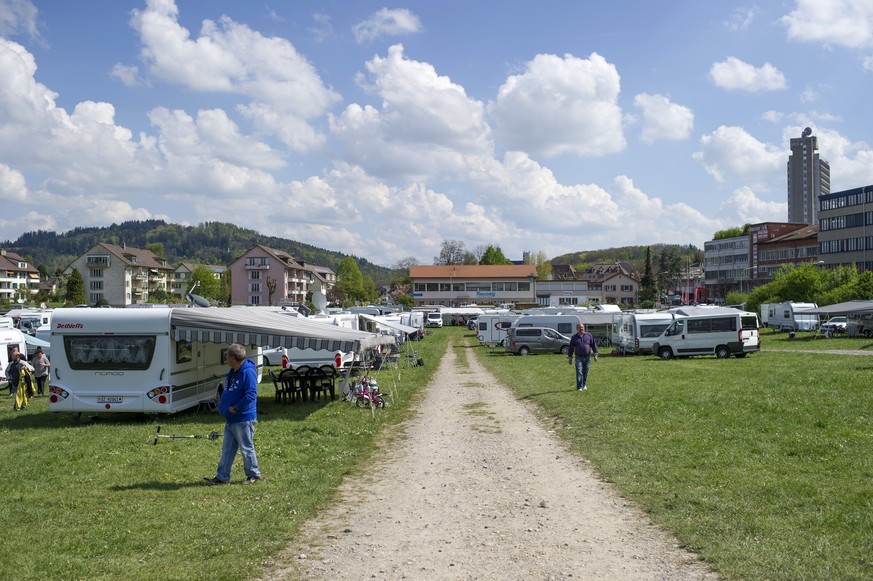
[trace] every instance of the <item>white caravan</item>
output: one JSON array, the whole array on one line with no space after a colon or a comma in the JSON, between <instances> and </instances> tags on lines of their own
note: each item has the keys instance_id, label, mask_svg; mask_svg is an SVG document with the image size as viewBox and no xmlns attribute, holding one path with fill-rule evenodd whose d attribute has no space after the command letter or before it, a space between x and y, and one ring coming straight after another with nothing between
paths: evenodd
<instances>
[{"instance_id":1,"label":"white caravan","mask_svg":"<svg viewBox=\"0 0 873 581\"><path fill-rule=\"evenodd\" d=\"M613 344L624 353L643 353L652 352L653 345L660 335L673 321L676 317L673 313L662 311L651 311L647 312L634 312L614 313L613 318Z\"/></svg>"},{"instance_id":2,"label":"white caravan","mask_svg":"<svg viewBox=\"0 0 873 581\"><path fill-rule=\"evenodd\" d=\"M762 318L766 309L767 326L778 331L814 331L818 328L819 322L818 314L808 312L818 308L816 303L804 303L787 301L787 302L762 305Z\"/></svg>"},{"instance_id":3,"label":"white caravan","mask_svg":"<svg viewBox=\"0 0 873 581\"><path fill-rule=\"evenodd\" d=\"M477 338L480 344L484 344L490 347L496 347L502 345L507 336L507 331L512 324L514 322L521 318L521 315L507 314L483 314L478 317L477 326Z\"/></svg>"},{"instance_id":4,"label":"white caravan","mask_svg":"<svg viewBox=\"0 0 873 581\"><path fill-rule=\"evenodd\" d=\"M13 327L11 318L5 317L0 317L0 389L6 389L8 386L8 381L4 374L10 358L10 354L13 347L17 347L24 358L27 352L27 348L24 335L21 331Z\"/></svg>"},{"instance_id":5,"label":"white caravan","mask_svg":"<svg viewBox=\"0 0 873 581\"><path fill-rule=\"evenodd\" d=\"M53 412L93 413L97 412L171 414L215 399L218 387L229 369L223 359L228 343L175 339L172 332L173 308L153 308L149 309L58 309L53 313L51 341L52 368L49 392L49 410ZM247 348L247 354L257 363L259 381L261 368L260 347Z\"/></svg>"}]
</instances>

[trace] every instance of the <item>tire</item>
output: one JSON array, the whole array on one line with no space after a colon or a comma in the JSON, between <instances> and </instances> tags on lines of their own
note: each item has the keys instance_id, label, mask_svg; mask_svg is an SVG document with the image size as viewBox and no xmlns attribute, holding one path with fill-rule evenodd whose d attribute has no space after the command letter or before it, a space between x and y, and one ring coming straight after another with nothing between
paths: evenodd
<instances>
[{"instance_id":1,"label":"tire","mask_svg":"<svg viewBox=\"0 0 873 581\"><path fill-rule=\"evenodd\" d=\"M673 357L673 353L670 347L662 347L658 353L659 357L663 360L668 360Z\"/></svg>"},{"instance_id":2,"label":"tire","mask_svg":"<svg viewBox=\"0 0 873 581\"><path fill-rule=\"evenodd\" d=\"M722 345L717 347L715 351L717 358L721 359L725 359L730 357L730 349L726 346Z\"/></svg>"},{"instance_id":3,"label":"tire","mask_svg":"<svg viewBox=\"0 0 873 581\"><path fill-rule=\"evenodd\" d=\"M570 351L569 345L563 345L560 352L563 355L569 355Z\"/></svg>"},{"instance_id":4,"label":"tire","mask_svg":"<svg viewBox=\"0 0 873 581\"><path fill-rule=\"evenodd\" d=\"M381 395L379 397L378 395L374 401L374 402L377 408L383 409L387 406L384 400Z\"/></svg>"},{"instance_id":5,"label":"tire","mask_svg":"<svg viewBox=\"0 0 873 581\"><path fill-rule=\"evenodd\" d=\"M865 329L863 333L864 337L869 338L872 336L873 336L873 330L867 329Z\"/></svg>"},{"instance_id":6,"label":"tire","mask_svg":"<svg viewBox=\"0 0 873 581\"><path fill-rule=\"evenodd\" d=\"M356 398L355 404L357 408L366 408L370 406L369 401L361 397L357 397L359 398Z\"/></svg>"},{"instance_id":7,"label":"tire","mask_svg":"<svg viewBox=\"0 0 873 581\"><path fill-rule=\"evenodd\" d=\"M519 350L518 355L522 356L526 356L530 354L530 350L527 346L522 346Z\"/></svg>"}]
</instances>

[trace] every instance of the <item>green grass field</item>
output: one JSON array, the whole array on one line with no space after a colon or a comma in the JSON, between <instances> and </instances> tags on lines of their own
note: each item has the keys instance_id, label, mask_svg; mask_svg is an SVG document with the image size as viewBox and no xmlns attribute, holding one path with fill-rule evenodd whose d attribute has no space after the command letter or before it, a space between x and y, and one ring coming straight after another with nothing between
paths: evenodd
<instances>
[{"instance_id":1,"label":"green grass field","mask_svg":"<svg viewBox=\"0 0 873 581\"><path fill-rule=\"evenodd\" d=\"M741 360L709 357L664 361L651 357L602 357L594 366L586 395L575 392L572 368L561 355L510 356L480 347L473 351L517 396L535 403L542 416L577 453L590 460L605 479L729 579L873 579L873 397L870 386L873 358L822 352L832 350L873 351L873 340L816 338L764 332L764 350ZM395 404L372 415L347 404L275 404L269 379L261 385L256 443L264 480L253 486L242 486L241 459L237 459L231 486L209 487L201 479L214 474L221 444L203 439L163 439L152 445L157 424L168 434L207 434L224 426L218 415L190 412L155 420L142 416L110 417L77 425L69 415L47 413L45 398L34 400L26 412L14 413L4 391L0 413L0 491L4 499L0 570L4 579L245 579L258 576L262 564L294 538L303 522L331 500L340 480L368 463L377 441L397 435L449 341L475 343L472 331L446 327L414 345L428 364L423 368L401 368ZM379 378L383 392L394 386L392 375L385 371Z\"/></svg>"},{"instance_id":2,"label":"green grass field","mask_svg":"<svg viewBox=\"0 0 873 581\"><path fill-rule=\"evenodd\" d=\"M714 356L665 361L650 356L612 357L605 353L592 367L588 394L574 391L574 370L561 355L514 357L495 351L477 350L486 366L519 397L535 402L574 451L590 460L605 480L611 481L625 497L635 500L658 522L728 579L873 579L873 392L870 388L873 357L827 353L834 349L870 351L870 339L813 339L812 333L795 336L764 332L762 352L740 359L717 360Z\"/></svg>"}]
</instances>

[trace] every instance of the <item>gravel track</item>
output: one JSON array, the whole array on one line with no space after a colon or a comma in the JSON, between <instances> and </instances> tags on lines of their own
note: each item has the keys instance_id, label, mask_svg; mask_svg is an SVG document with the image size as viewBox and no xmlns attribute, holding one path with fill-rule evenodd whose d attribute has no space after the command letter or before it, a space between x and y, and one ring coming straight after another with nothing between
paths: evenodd
<instances>
[{"instance_id":1,"label":"gravel track","mask_svg":"<svg viewBox=\"0 0 873 581\"><path fill-rule=\"evenodd\" d=\"M690 553L680 548L672 537L650 523L645 514L615 493L584 460L572 455L540 421L527 402L519 401L476 361L469 348L456 343L449 348L413 417L403 428L404 434L387 445L364 475L349 478L340 489L341 500L304 525L299 540L265 566L262 579L280 579L459 579L622 579L713 580L719 578Z\"/></svg>"}]
</instances>

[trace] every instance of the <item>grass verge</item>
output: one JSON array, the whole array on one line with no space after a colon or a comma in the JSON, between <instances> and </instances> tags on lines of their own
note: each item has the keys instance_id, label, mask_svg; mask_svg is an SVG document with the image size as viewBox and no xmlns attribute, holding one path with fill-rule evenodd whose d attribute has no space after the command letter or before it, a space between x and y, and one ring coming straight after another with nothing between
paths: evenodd
<instances>
[{"instance_id":1,"label":"grass verge","mask_svg":"<svg viewBox=\"0 0 873 581\"><path fill-rule=\"evenodd\" d=\"M214 475L222 443L199 439L160 439L153 445L157 425L163 434L191 435L223 430L223 420L215 413L186 412L153 420L143 415L103 415L98 421L76 424L70 415L48 413L46 398L34 398L26 411L12 412L12 398L1 395L0 432L4 454L0 454L0 492L5 500L0 562L3 579L204 579L237 580L258 576L262 563L285 547L305 521L329 501L344 476L358 470L371 456L377 438L386 437L408 416L421 388L428 382L446 348L448 333L435 332L423 341L411 343L427 366L410 368L401 363L399 374L384 369L378 377L383 393L396 388L394 404L373 414L345 402L329 403L275 404L273 387L266 373L259 390L259 415L255 443L264 479L254 486L242 486L242 458L235 461L232 484L208 487L201 478Z\"/></svg>"},{"instance_id":2,"label":"grass verge","mask_svg":"<svg viewBox=\"0 0 873 581\"><path fill-rule=\"evenodd\" d=\"M591 461L605 480L612 481L621 494L638 502L659 523L728 579L873 579L873 417L873 392L869 388L873 357L801 352L797 349L862 348L869 340L789 338L767 333L763 351L743 359L706 357L667 361L647 356L603 357L593 365L587 394L574 391L574 370L561 355L518 357L477 348L479 360L520 398L533 401L574 451Z\"/></svg>"}]
</instances>

